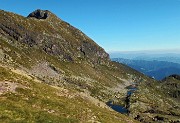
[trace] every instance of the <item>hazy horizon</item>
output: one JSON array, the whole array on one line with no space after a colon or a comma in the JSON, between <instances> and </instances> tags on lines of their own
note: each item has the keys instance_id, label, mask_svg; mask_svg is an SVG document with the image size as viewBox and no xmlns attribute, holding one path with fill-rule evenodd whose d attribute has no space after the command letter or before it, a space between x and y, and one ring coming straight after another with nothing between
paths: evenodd
<instances>
[{"instance_id":1,"label":"hazy horizon","mask_svg":"<svg viewBox=\"0 0 180 123\"><path fill-rule=\"evenodd\" d=\"M156 53L160 54L161 53L167 53L172 54L170 53L175 54L180 54L180 49L167 49L169 50L161 49L156 49L154 50L141 50L127 51L108 51L108 53L142 53L147 54Z\"/></svg>"}]
</instances>

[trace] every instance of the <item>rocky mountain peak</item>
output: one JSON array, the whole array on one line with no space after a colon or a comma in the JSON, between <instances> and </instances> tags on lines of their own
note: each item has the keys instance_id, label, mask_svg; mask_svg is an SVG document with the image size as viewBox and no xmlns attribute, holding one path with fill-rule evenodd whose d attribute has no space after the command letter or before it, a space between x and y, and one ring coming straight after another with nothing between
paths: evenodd
<instances>
[{"instance_id":1,"label":"rocky mountain peak","mask_svg":"<svg viewBox=\"0 0 180 123\"><path fill-rule=\"evenodd\" d=\"M27 16L29 19L29 17L33 17L39 19L44 19L48 18L50 12L48 10L44 10L38 9L34 11Z\"/></svg>"},{"instance_id":2,"label":"rocky mountain peak","mask_svg":"<svg viewBox=\"0 0 180 123\"><path fill-rule=\"evenodd\" d=\"M0 11L0 21L2 25L0 27L0 35L7 38L7 39L11 39L15 42L17 42L25 45L28 47L37 47L43 51L56 57L58 57L59 60L64 61L75 61L84 60L89 62L93 64L101 64L108 63L109 61L109 56L104 50L104 49L99 46L91 39L82 32L68 23L63 21L50 11L37 9L33 12L29 14L27 18L25 18L16 14L8 12L2 11ZM44 21L38 21L40 20L46 20Z\"/></svg>"},{"instance_id":3,"label":"rocky mountain peak","mask_svg":"<svg viewBox=\"0 0 180 123\"><path fill-rule=\"evenodd\" d=\"M169 76L170 78L174 78L178 80L180 80L180 75L174 74Z\"/></svg>"}]
</instances>

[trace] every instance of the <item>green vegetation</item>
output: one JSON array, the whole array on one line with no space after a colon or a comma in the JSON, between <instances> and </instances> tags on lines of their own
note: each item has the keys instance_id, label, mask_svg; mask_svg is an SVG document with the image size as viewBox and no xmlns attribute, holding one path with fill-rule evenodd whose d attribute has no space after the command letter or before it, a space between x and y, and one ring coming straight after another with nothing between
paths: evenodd
<instances>
[{"instance_id":1,"label":"green vegetation","mask_svg":"<svg viewBox=\"0 0 180 123\"><path fill-rule=\"evenodd\" d=\"M125 65L114 62L111 62L107 53L93 41L79 30L58 18L50 12L47 19L26 18L18 15L0 10L0 20L1 24L0 31L0 111L0 122L74 122L100 122L104 123L129 122L136 122L129 117L113 111L104 104L111 99L117 104L125 105L126 95L127 91L126 87L134 83L138 84L138 90L130 98L130 106L129 108L131 117L143 122L155 122L159 120L168 121L175 121L180 117L179 108L179 98L175 99L172 95L176 97L179 93L179 87L172 91L172 87L176 85L179 81L178 79L175 84L170 85L168 81L161 83L149 78ZM168 89L170 93L166 93Z\"/></svg>"},{"instance_id":2,"label":"green vegetation","mask_svg":"<svg viewBox=\"0 0 180 123\"><path fill-rule=\"evenodd\" d=\"M79 95L77 91L68 89L55 87L51 87L43 83L39 83L34 80L13 72L6 68L0 67L1 74L0 75L0 83L4 82L17 83L24 86L17 87L14 92L7 91L0 95L0 122L69 122L93 122L97 121L102 122L114 122L112 123L119 122L126 122L131 119L128 119L127 117L114 112L106 108L102 108L95 105L87 100L85 100L81 97Z\"/></svg>"}]
</instances>

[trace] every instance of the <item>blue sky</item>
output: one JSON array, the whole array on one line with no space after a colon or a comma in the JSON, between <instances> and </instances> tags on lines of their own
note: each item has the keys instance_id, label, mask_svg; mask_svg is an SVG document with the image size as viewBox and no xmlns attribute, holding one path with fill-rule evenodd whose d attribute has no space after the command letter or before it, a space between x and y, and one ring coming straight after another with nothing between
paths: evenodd
<instances>
[{"instance_id":1,"label":"blue sky","mask_svg":"<svg viewBox=\"0 0 180 123\"><path fill-rule=\"evenodd\" d=\"M81 30L107 51L127 51L150 50L165 50L180 49L180 0L1 0L0 9L20 14L26 17L28 14L36 9L42 9L49 10L56 14L60 18L66 21Z\"/></svg>"}]
</instances>

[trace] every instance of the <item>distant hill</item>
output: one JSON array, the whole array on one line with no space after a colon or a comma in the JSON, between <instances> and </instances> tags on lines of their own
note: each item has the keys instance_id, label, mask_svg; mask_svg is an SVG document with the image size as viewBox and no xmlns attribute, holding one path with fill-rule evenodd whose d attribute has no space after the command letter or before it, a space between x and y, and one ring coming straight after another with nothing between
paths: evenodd
<instances>
[{"instance_id":1,"label":"distant hill","mask_svg":"<svg viewBox=\"0 0 180 123\"><path fill-rule=\"evenodd\" d=\"M160 80L166 77L167 76L174 74L180 74L180 64L175 63L171 62L163 61L152 60L154 61L138 60L134 60L119 58L114 58L111 60L115 61L125 64L145 74L158 80Z\"/></svg>"}]
</instances>

